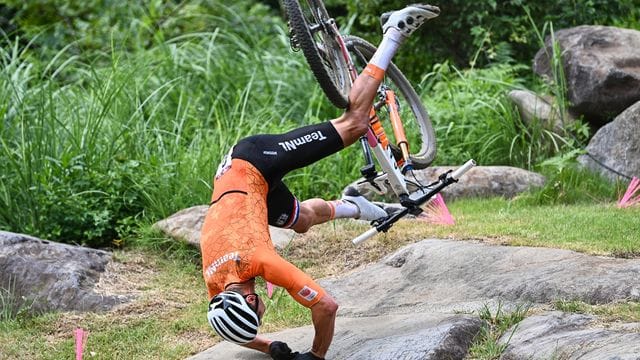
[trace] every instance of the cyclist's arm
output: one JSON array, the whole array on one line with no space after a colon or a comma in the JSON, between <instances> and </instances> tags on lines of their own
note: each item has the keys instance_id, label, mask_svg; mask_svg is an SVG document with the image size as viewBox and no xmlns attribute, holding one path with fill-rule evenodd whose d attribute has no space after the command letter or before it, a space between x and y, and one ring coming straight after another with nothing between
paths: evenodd
<instances>
[{"instance_id":1,"label":"cyclist's arm","mask_svg":"<svg viewBox=\"0 0 640 360\"><path fill-rule=\"evenodd\" d=\"M260 272L264 279L278 286L285 288L294 299L303 306L310 308L315 331L312 349L313 353L320 357L324 357L331 343L334 333L335 320L338 306L334 299L329 295L309 276L299 269L278 255L275 251L271 251L260 254L262 258L260 262L262 268Z\"/></svg>"},{"instance_id":2,"label":"cyclist's arm","mask_svg":"<svg viewBox=\"0 0 640 360\"><path fill-rule=\"evenodd\" d=\"M272 341L266 338L259 336L257 336L254 340L246 344L243 344L242 346L255 350L268 354L269 354L269 345L270 345Z\"/></svg>"},{"instance_id":3,"label":"cyclist's arm","mask_svg":"<svg viewBox=\"0 0 640 360\"><path fill-rule=\"evenodd\" d=\"M334 299L330 295L325 295L320 301L311 307L312 317L313 325L314 323L315 335L311 351L318 357L324 358L333 338L335 325L335 320L338 306Z\"/></svg>"}]
</instances>

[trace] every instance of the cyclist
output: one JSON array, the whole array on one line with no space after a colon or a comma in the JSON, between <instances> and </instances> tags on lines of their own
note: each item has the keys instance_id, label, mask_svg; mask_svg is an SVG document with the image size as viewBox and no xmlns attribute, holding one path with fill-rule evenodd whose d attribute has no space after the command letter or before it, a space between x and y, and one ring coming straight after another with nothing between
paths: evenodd
<instances>
[{"instance_id":1,"label":"cyclist","mask_svg":"<svg viewBox=\"0 0 640 360\"><path fill-rule=\"evenodd\" d=\"M335 321L338 306L335 300L309 276L277 254L270 239L268 225L290 228L298 232L306 232L311 226L333 219L346 217L375 220L387 215L385 211L369 202L356 192L347 191L342 199L333 201L314 199L299 202L281 180L287 172L309 165L352 144L367 131L371 106L386 69L400 44L425 21L438 15L438 7L415 4L395 12L385 13L381 18L383 25L383 39L378 49L364 70L355 81L349 94L349 108L342 116L324 123L302 127L284 134L251 136L238 142L224 158L216 173L211 203L202 229L201 246L203 261L203 274L210 299L208 319L215 331L224 339L271 355L275 359L324 359L333 337ZM297 302L310 309L315 332L311 350L304 353L293 352L285 343L256 336L265 307L264 303L255 292L255 280L257 276L286 289Z\"/></svg>"}]
</instances>

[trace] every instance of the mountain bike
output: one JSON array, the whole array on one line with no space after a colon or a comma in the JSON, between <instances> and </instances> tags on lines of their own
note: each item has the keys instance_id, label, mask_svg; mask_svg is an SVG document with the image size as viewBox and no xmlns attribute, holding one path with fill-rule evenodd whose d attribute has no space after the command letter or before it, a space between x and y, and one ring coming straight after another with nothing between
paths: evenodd
<instances>
[{"instance_id":1,"label":"mountain bike","mask_svg":"<svg viewBox=\"0 0 640 360\"><path fill-rule=\"evenodd\" d=\"M365 162L361 170L364 179L358 183L358 190L369 190L382 195L393 190L404 209L386 218L372 223L374 227L353 241L359 243L381 231L387 231L391 225L407 214L418 215L422 210L421 206L445 187L457 181L459 177L476 164L471 160L454 172L445 173L434 183L422 185L413 174L413 169L424 169L432 163L436 154L436 144L435 133L427 112L414 88L395 64L391 63L385 73L385 78L378 90L378 98L372 105L369 130L360 140ZM321 0L283 0L290 28L290 40L292 49L302 51L317 81L327 97L335 106L345 109L348 105L348 96L352 83L376 51L376 47L365 40L356 36L340 34L336 21L330 16ZM388 123L392 127L391 133L384 130ZM375 159L381 168L381 172L377 172Z\"/></svg>"}]
</instances>

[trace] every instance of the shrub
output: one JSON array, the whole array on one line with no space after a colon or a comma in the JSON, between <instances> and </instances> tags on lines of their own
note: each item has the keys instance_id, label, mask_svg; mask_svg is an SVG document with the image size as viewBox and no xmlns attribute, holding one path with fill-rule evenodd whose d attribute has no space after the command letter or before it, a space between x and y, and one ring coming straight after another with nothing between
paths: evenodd
<instances>
[{"instance_id":1,"label":"shrub","mask_svg":"<svg viewBox=\"0 0 640 360\"><path fill-rule=\"evenodd\" d=\"M541 161L560 153L571 150L583 144L585 137L578 137L575 130L559 135L538 124L527 125L522 122L516 108L507 97L509 90L523 87L523 81L520 75L526 68L518 65L496 65L483 69L458 70L447 62L434 66L433 71L424 76L421 86L421 92L435 128L438 141L438 152L437 163L447 165L460 164L472 157L481 165L509 165L531 169ZM575 126L579 131L583 130L578 122Z\"/></svg>"},{"instance_id":2,"label":"shrub","mask_svg":"<svg viewBox=\"0 0 640 360\"><path fill-rule=\"evenodd\" d=\"M109 50L77 57L69 46L59 51L49 60L33 45L15 40L0 50L0 136L0 228L66 242L81 243L95 247L108 246L128 231L137 219L156 220L188 206L207 203L211 192L211 177L220 158L240 137L262 132L285 131L306 122L329 118L333 111L316 88L302 57L288 55L287 38L283 23L276 17L271 28L268 20L258 24L250 18L271 19L265 8L250 7L240 16L235 8L218 5L217 12L227 11L224 18L210 18L216 21L216 30L184 34L161 42L147 49L127 51L116 46ZM194 18L206 18L208 14L193 12Z\"/></svg>"},{"instance_id":3,"label":"shrub","mask_svg":"<svg viewBox=\"0 0 640 360\"><path fill-rule=\"evenodd\" d=\"M415 79L424 71L424 67L416 67L416 63L428 66L449 60L458 67L466 67L471 62L477 65L484 65L514 60L519 63L529 63L540 46L531 28L525 8L528 8L539 27L546 22L553 22L557 29L586 24L601 25L613 25L638 29L640 17L640 8L635 0L625 0L613 2L602 0L559 1L549 0L526 2L522 0L484 1L453 0L435 4L441 8L441 15L427 24L419 36L413 36L396 59L401 69L409 70L414 69L410 75ZM388 1L376 0L369 1L347 0L345 9L343 1L332 0L327 2L331 13L343 16L343 24L353 17L356 18L350 33L363 36L376 43L380 37L379 15L386 11L403 8L408 2L397 0Z\"/></svg>"}]
</instances>

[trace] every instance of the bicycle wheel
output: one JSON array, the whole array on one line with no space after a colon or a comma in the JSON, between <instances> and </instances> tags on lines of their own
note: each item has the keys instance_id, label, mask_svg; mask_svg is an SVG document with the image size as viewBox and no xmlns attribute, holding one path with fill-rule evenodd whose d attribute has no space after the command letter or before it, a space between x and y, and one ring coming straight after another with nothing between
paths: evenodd
<instances>
[{"instance_id":1,"label":"bicycle wheel","mask_svg":"<svg viewBox=\"0 0 640 360\"><path fill-rule=\"evenodd\" d=\"M436 153L436 142L434 130L427 112L416 92L404 75L395 64L391 63L385 73L383 84L395 92L400 104L400 115L410 146L411 153L410 158L415 169L422 169L428 167L434 160ZM376 51L376 47L365 40L355 36L344 36L344 41L359 74ZM389 139L394 155L401 151L395 144L393 133L388 126L384 125L386 134ZM384 111L378 111L378 116L383 124L390 124L388 114Z\"/></svg>"},{"instance_id":2,"label":"bicycle wheel","mask_svg":"<svg viewBox=\"0 0 640 360\"><path fill-rule=\"evenodd\" d=\"M351 87L351 81L347 62L342 53L340 45L336 39L332 24L334 20L330 18L321 0L282 0L288 16L290 29L293 33L292 42L292 47L297 47L301 49L317 81L327 97L337 108L348 108L348 94Z\"/></svg>"}]
</instances>

